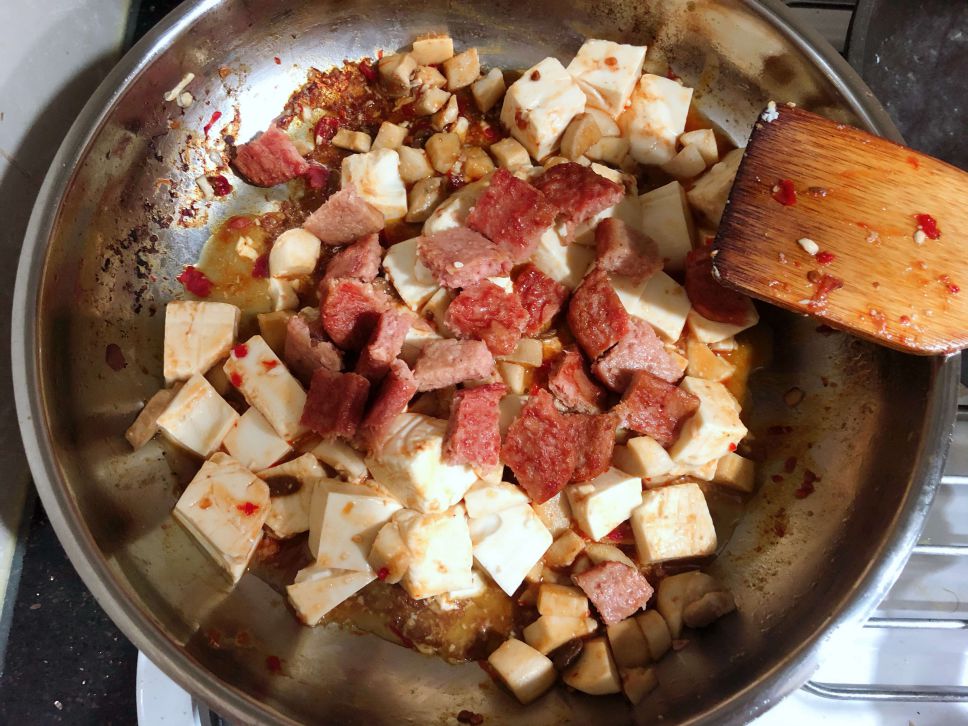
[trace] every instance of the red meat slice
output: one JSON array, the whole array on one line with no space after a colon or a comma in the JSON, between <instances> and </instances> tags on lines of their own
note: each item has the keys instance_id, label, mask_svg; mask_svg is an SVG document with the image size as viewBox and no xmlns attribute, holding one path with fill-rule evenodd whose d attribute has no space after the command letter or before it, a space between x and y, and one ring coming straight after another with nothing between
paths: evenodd
<instances>
[{"instance_id":1,"label":"red meat slice","mask_svg":"<svg viewBox=\"0 0 968 726\"><path fill-rule=\"evenodd\" d=\"M568 308L567 318L573 334L586 354L593 359L597 358L627 334L629 327L629 316L610 283L607 273L595 267L584 279L573 295Z\"/></svg>"},{"instance_id":2,"label":"red meat slice","mask_svg":"<svg viewBox=\"0 0 968 726\"><path fill-rule=\"evenodd\" d=\"M645 371L634 372L631 382L619 404L612 410L619 415L625 426L639 433L650 436L662 445L667 447L675 442L682 424L698 410L700 401L696 396Z\"/></svg>"},{"instance_id":3,"label":"red meat slice","mask_svg":"<svg viewBox=\"0 0 968 726\"><path fill-rule=\"evenodd\" d=\"M463 290L450 304L445 315L445 325L461 338L470 338L482 340L494 355L507 355L513 351L529 319L527 311L522 307L517 295L505 292L502 288L489 281L485 280Z\"/></svg>"},{"instance_id":4,"label":"red meat slice","mask_svg":"<svg viewBox=\"0 0 968 726\"><path fill-rule=\"evenodd\" d=\"M457 391L453 399L443 449L443 460L448 464L473 466L483 470L499 464L501 444L498 401L507 393L507 387L500 383L495 383Z\"/></svg>"},{"instance_id":5,"label":"red meat slice","mask_svg":"<svg viewBox=\"0 0 968 726\"><path fill-rule=\"evenodd\" d=\"M326 268L324 280L347 278L357 279L363 282L372 282L378 275L382 258L382 251L378 234L369 234L359 239L355 242L336 253L330 260Z\"/></svg>"},{"instance_id":6,"label":"red meat slice","mask_svg":"<svg viewBox=\"0 0 968 726\"><path fill-rule=\"evenodd\" d=\"M574 426L577 455L576 468L572 476L572 481L579 482L591 480L608 470L610 466L615 442L615 434L619 421L616 415L610 413L597 415L571 414L569 418Z\"/></svg>"},{"instance_id":7,"label":"red meat slice","mask_svg":"<svg viewBox=\"0 0 968 726\"><path fill-rule=\"evenodd\" d=\"M303 175L309 171L310 165L299 153L289 136L276 125L272 125L267 130L251 141L236 148L235 165L241 176L253 185L267 187L282 183Z\"/></svg>"},{"instance_id":8,"label":"red meat slice","mask_svg":"<svg viewBox=\"0 0 968 726\"><path fill-rule=\"evenodd\" d=\"M444 339L427 343L421 350L415 363L414 374L420 391L436 390L468 380L476 380L486 378L492 372L494 365L493 355L482 341Z\"/></svg>"},{"instance_id":9,"label":"red meat slice","mask_svg":"<svg viewBox=\"0 0 968 726\"><path fill-rule=\"evenodd\" d=\"M518 297L523 308L528 312L529 320L523 331L525 335L533 335L543 331L550 323L563 306L569 291L565 286L551 278L529 262L519 271L514 279L514 290Z\"/></svg>"},{"instance_id":10,"label":"red meat slice","mask_svg":"<svg viewBox=\"0 0 968 726\"><path fill-rule=\"evenodd\" d=\"M490 240L478 233L465 227L456 227L418 239L418 254L420 259L443 287L458 288L468 287L488 277L507 275L511 268L511 262L506 252Z\"/></svg>"},{"instance_id":11,"label":"red meat slice","mask_svg":"<svg viewBox=\"0 0 968 726\"><path fill-rule=\"evenodd\" d=\"M389 310L380 314L369 340L361 352L356 367L356 372L374 383L381 379L389 369L390 363L399 356L406 336L412 324L413 319L411 315L394 310Z\"/></svg>"},{"instance_id":12,"label":"red meat slice","mask_svg":"<svg viewBox=\"0 0 968 726\"><path fill-rule=\"evenodd\" d=\"M564 350L553 363L548 380L548 388L564 406L580 413L593 414L601 411L606 393L585 373L584 362L581 354L573 350Z\"/></svg>"},{"instance_id":13,"label":"red meat slice","mask_svg":"<svg viewBox=\"0 0 968 726\"><path fill-rule=\"evenodd\" d=\"M593 364L592 371L611 391L622 392L627 388L634 372L640 370L645 370L667 382L674 383L682 377L682 370L668 353L652 327L646 322L637 318L630 318L629 331L608 353Z\"/></svg>"},{"instance_id":14,"label":"red meat slice","mask_svg":"<svg viewBox=\"0 0 968 726\"><path fill-rule=\"evenodd\" d=\"M362 417L367 400L370 384L366 379L354 373L339 373L321 367L313 374L301 420L301 422L318 435L324 437L340 437L351 439L355 436Z\"/></svg>"},{"instance_id":15,"label":"red meat slice","mask_svg":"<svg viewBox=\"0 0 968 726\"><path fill-rule=\"evenodd\" d=\"M712 260L709 247L705 246L691 251L687 254L685 268L685 289L692 305L700 315L717 322L739 325L745 323L749 312L749 298L723 286L713 278L712 267Z\"/></svg>"},{"instance_id":16,"label":"red meat slice","mask_svg":"<svg viewBox=\"0 0 968 726\"><path fill-rule=\"evenodd\" d=\"M646 606L654 591L652 586L640 572L626 564L614 561L604 561L580 574L572 575L572 579L585 593L600 614L604 623L608 625L624 620Z\"/></svg>"},{"instance_id":17,"label":"red meat slice","mask_svg":"<svg viewBox=\"0 0 968 726\"><path fill-rule=\"evenodd\" d=\"M518 179L505 169L499 169L492 177L488 188L469 213L466 222L468 227L482 234L505 250L514 263L523 262L533 254L542 233L554 223L557 209L545 199L543 194L526 182Z\"/></svg>"},{"instance_id":18,"label":"red meat slice","mask_svg":"<svg viewBox=\"0 0 968 726\"><path fill-rule=\"evenodd\" d=\"M543 503L563 489L571 479L576 467L577 457L575 438L575 427L567 417L556 409L551 394L540 388L536 394L529 397L518 417L509 427L501 451L501 460L511 468L519 484L534 502Z\"/></svg>"},{"instance_id":19,"label":"red meat slice","mask_svg":"<svg viewBox=\"0 0 968 726\"><path fill-rule=\"evenodd\" d=\"M389 299L383 291L370 284L348 279L324 281L320 286L321 305L320 310L323 328L333 341L344 350L358 350L367 342L381 314L389 308Z\"/></svg>"},{"instance_id":20,"label":"red meat slice","mask_svg":"<svg viewBox=\"0 0 968 726\"><path fill-rule=\"evenodd\" d=\"M600 221L596 228L595 234L597 266L612 274L628 276L641 283L662 269L663 265L656 242L615 217L610 217Z\"/></svg>"},{"instance_id":21,"label":"red meat slice","mask_svg":"<svg viewBox=\"0 0 968 726\"><path fill-rule=\"evenodd\" d=\"M288 320L283 357L288 368L304 385L308 385L316 369L323 368L337 372L342 369L342 353L327 338L319 320L310 320L300 314L292 317Z\"/></svg>"},{"instance_id":22,"label":"red meat slice","mask_svg":"<svg viewBox=\"0 0 968 726\"><path fill-rule=\"evenodd\" d=\"M410 400L417 391L417 385L412 373L404 361L397 359L391 363L388 371L375 395L374 400L358 428L357 439L363 447L372 452L378 450L384 442L393 422L397 416L405 411Z\"/></svg>"},{"instance_id":23,"label":"red meat slice","mask_svg":"<svg viewBox=\"0 0 968 726\"><path fill-rule=\"evenodd\" d=\"M326 245L341 245L350 243L364 236L376 233L384 228L385 222L382 212L360 196L354 187L350 186L332 195L314 212L303 222L303 228L315 235Z\"/></svg>"},{"instance_id":24,"label":"red meat slice","mask_svg":"<svg viewBox=\"0 0 968 726\"><path fill-rule=\"evenodd\" d=\"M546 171L534 181L534 185L558 211L558 220L564 228L563 242L570 242L577 226L591 219L600 212L619 203L625 195L624 187L577 163L570 162L555 165Z\"/></svg>"}]
</instances>

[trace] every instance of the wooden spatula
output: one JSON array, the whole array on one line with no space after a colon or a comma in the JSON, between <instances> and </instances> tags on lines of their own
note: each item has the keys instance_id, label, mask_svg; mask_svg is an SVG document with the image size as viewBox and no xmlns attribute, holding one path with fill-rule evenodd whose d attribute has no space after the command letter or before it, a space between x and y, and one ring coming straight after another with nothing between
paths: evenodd
<instances>
[{"instance_id":1,"label":"wooden spatula","mask_svg":"<svg viewBox=\"0 0 968 726\"><path fill-rule=\"evenodd\" d=\"M791 310L815 316L829 325L894 348L916 354L944 354L968 347L968 174L943 162L853 128L796 108L780 107L774 120L757 122L741 164L713 247L714 273L725 285Z\"/></svg>"}]
</instances>

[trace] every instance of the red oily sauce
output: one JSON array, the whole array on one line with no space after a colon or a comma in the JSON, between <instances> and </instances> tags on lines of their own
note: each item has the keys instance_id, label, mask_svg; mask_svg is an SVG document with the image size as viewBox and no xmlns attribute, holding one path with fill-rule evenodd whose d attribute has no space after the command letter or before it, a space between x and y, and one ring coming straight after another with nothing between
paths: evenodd
<instances>
[{"instance_id":1,"label":"red oily sauce","mask_svg":"<svg viewBox=\"0 0 968 726\"><path fill-rule=\"evenodd\" d=\"M797 202L797 193L793 182L789 179L779 179L774 188L773 197L776 201L785 206L794 206Z\"/></svg>"},{"instance_id":2,"label":"red oily sauce","mask_svg":"<svg viewBox=\"0 0 968 726\"><path fill-rule=\"evenodd\" d=\"M211 294L212 288L212 283L204 273L193 266L189 264L184 270L176 279L181 283L188 292L202 298L207 297Z\"/></svg>"}]
</instances>

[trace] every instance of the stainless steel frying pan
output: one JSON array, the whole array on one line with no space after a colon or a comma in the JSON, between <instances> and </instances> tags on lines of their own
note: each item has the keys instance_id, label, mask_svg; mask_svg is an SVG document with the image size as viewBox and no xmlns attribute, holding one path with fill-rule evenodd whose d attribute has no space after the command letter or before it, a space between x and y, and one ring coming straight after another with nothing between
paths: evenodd
<instances>
[{"instance_id":1,"label":"stainless steel frying pan","mask_svg":"<svg viewBox=\"0 0 968 726\"><path fill-rule=\"evenodd\" d=\"M179 291L173 277L197 256L209 223L267 204L265 192L241 186L230 202L200 203L194 180L204 169L200 131L216 108L229 118L239 109L242 140L265 127L309 69L405 45L416 32L447 29L462 45L479 47L485 63L521 68L550 53L568 59L586 36L649 43L696 92L698 107L740 143L766 100L791 101L893 137L894 127L855 75L820 38L796 26L779 4L736 0L597 1L501 0L461 3L421 0L395 4L363 0L209 0L185 4L132 50L95 94L65 140L38 198L21 257L14 313L13 358L19 416L32 470L49 516L75 566L106 611L139 648L175 679L223 713L246 722L443 723L465 708L484 714L490 723L602 723L745 722L807 679L832 632L870 612L892 582L918 536L944 460L953 419L957 361L910 358L835 334L820 334L809 320L778 314L766 316L776 335L774 360L756 378L750 425L766 458L758 470L762 486L714 569L735 594L740 608L659 665L660 688L634 711L618 698L591 698L560 690L523 709L473 664L452 666L366 635L299 625L276 590L252 575L232 589L168 514L191 468L155 443L132 455L121 435L143 400L160 387L163 304ZM812 497L795 499L795 480L770 481L790 455L823 476ZM189 70L195 103L184 112L161 98ZM106 346L118 345L127 365L118 371L106 364ZM783 393L796 385L807 395L795 409L783 403ZM266 670L267 655L282 658L282 675Z\"/></svg>"}]
</instances>

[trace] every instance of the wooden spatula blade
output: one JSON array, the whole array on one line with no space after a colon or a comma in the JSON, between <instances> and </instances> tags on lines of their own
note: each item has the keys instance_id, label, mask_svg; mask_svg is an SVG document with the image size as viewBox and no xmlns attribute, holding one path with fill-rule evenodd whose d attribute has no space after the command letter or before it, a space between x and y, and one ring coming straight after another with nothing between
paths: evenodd
<instances>
[{"instance_id":1,"label":"wooden spatula blade","mask_svg":"<svg viewBox=\"0 0 968 726\"><path fill-rule=\"evenodd\" d=\"M853 128L796 108L781 107L775 120L756 123L714 243L714 272L721 281L752 296L818 318L830 325L897 349L918 354L944 354L968 347L968 175L945 163Z\"/></svg>"}]
</instances>

